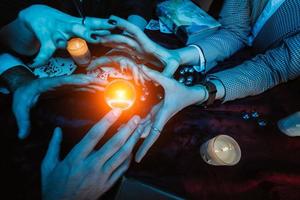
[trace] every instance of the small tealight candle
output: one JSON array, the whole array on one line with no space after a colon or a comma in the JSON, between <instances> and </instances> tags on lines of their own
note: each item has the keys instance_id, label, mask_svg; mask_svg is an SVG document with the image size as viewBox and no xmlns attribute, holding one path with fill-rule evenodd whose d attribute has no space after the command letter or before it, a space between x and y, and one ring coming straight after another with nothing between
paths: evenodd
<instances>
[{"instance_id":1,"label":"small tealight candle","mask_svg":"<svg viewBox=\"0 0 300 200\"><path fill-rule=\"evenodd\" d=\"M136 99L136 93L134 85L130 82L125 80L117 79L119 80L115 80L108 84L105 90L104 96L107 103L111 108L119 108L123 110L126 110L130 108L134 103Z\"/></svg>"},{"instance_id":2,"label":"small tealight candle","mask_svg":"<svg viewBox=\"0 0 300 200\"><path fill-rule=\"evenodd\" d=\"M86 66L90 63L91 59L91 55L87 44L86 41L80 38L72 38L72 39L68 41L67 49L70 54L77 65L82 66Z\"/></svg>"},{"instance_id":3,"label":"small tealight candle","mask_svg":"<svg viewBox=\"0 0 300 200\"><path fill-rule=\"evenodd\" d=\"M232 166L237 164L240 160L241 156L241 152L240 148L238 144L232 137L225 135L220 135L208 141L201 146L200 152L202 157L205 162L212 165L221 166Z\"/></svg>"}]
</instances>

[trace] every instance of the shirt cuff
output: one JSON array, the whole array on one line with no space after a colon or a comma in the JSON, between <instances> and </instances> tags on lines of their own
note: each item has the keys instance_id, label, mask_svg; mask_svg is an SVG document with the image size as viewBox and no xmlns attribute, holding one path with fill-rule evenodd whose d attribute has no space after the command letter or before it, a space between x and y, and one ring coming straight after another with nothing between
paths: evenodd
<instances>
[{"instance_id":1,"label":"shirt cuff","mask_svg":"<svg viewBox=\"0 0 300 200\"><path fill-rule=\"evenodd\" d=\"M195 45L193 44L188 46L193 47L197 49L199 55L199 59L198 66L194 66L194 68L197 72L206 73L206 61L202 48L197 45Z\"/></svg>"},{"instance_id":2,"label":"shirt cuff","mask_svg":"<svg viewBox=\"0 0 300 200\"><path fill-rule=\"evenodd\" d=\"M0 75L1 75L6 71L9 69L10 69L16 66L22 66L26 68L30 71L33 71L27 67L21 60L9 54L5 53L6 54L1 54L0 57Z\"/></svg>"}]
</instances>

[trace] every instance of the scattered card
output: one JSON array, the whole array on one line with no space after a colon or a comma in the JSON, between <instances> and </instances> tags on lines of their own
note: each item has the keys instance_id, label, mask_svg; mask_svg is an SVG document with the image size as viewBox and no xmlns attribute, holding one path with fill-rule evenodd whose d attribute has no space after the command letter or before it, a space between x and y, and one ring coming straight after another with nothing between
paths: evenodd
<instances>
[{"instance_id":1,"label":"scattered card","mask_svg":"<svg viewBox=\"0 0 300 200\"><path fill-rule=\"evenodd\" d=\"M168 34L172 34L172 32L165 24L160 21L162 20L159 20L160 32L163 33Z\"/></svg>"},{"instance_id":2,"label":"scattered card","mask_svg":"<svg viewBox=\"0 0 300 200\"><path fill-rule=\"evenodd\" d=\"M51 58L47 64L43 66L37 68L33 70L33 73L40 78L50 77L54 77L66 75L70 75L75 71L77 67L71 58L67 58L53 57L55 58Z\"/></svg>"},{"instance_id":3,"label":"scattered card","mask_svg":"<svg viewBox=\"0 0 300 200\"><path fill-rule=\"evenodd\" d=\"M158 20L154 20L152 18L146 27L147 30L157 31L160 30L159 20L158 22Z\"/></svg>"}]
</instances>

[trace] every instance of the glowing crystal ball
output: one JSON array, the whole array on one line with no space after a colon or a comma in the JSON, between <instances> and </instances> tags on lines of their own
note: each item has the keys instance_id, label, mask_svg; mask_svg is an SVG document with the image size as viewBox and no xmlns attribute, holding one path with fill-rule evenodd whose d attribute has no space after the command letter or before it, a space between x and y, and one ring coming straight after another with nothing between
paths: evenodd
<instances>
[{"instance_id":1,"label":"glowing crystal ball","mask_svg":"<svg viewBox=\"0 0 300 200\"><path fill-rule=\"evenodd\" d=\"M124 80L118 79L120 80L115 80L111 82L106 86L104 95L106 103L112 108L119 108L123 110L126 110L130 108L134 103L136 99L136 91L134 86L131 82Z\"/></svg>"}]
</instances>

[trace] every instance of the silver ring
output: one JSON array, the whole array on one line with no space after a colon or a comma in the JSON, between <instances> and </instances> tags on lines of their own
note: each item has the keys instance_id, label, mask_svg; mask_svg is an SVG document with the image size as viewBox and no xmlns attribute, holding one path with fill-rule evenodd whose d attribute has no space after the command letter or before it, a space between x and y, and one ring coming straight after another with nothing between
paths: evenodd
<instances>
[{"instance_id":1,"label":"silver ring","mask_svg":"<svg viewBox=\"0 0 300 200\"><path fill-rule=\"evenodd\" d=\"M82 19L82 25L85 25L85 22L86 18L84 16Z\"/></svg>"},{"instance_id":2,"label":"silver ring","mask_svg":"<svg viewBox=\"0 0 300 200\"><path fill-rule=\"evenodd\" d=\"M153 126L151 128L153 131L161 133L161 132L162 131L157 128Z\"/></svg>"}]
</instances>

